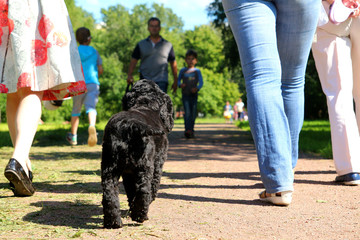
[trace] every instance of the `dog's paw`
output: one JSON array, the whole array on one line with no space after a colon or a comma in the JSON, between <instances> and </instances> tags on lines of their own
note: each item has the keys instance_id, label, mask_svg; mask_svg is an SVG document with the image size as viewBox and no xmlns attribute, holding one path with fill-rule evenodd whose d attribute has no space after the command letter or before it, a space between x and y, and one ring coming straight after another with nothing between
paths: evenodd
<instances>
[{"instance_id":1,"label":"dog's paw","mask_svg":"<svg viewBox=\"0 0 360 240\"><path fill-rule=\"evenodd\" d=\"M138 222L138 223L142 223L147 220L149 219L147 215L138 215L132 214L131 217L132 220Z\"/></svg>"},{"instance_id":2,"label":"dog's paw","mask_svg":"<svg viewBox=\"0 0 360 240\"><path fill-rule=\"evenodd\" d=\"M121 222L121 218L120 221L108 222L104 222L104 228L110 229L114 229L121 228L123 225L122 220Z\"/></svg>"}]
</instances>

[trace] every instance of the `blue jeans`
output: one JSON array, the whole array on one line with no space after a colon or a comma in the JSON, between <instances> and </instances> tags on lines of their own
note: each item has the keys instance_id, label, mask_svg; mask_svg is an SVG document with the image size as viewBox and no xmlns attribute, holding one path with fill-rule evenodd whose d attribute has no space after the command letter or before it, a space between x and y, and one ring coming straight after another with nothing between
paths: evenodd
<instances>
[{"instance_id":1,"label":"blue jeans","mask_svg":"<svg viewBox=\"0 0 360 240\"><path fill-rule=\"evenodd\" d=\"M298 153L298 141L304 117L304 77L309 53L317 23L321 1L314 0L224 0L222 2L239 50L243 73L245 78L247 94L249 121L257 152L261 178L268 193L273 193L292 190L294 178L292 170L297 165Z\"/></svg>"},{"instance_id":2,"label":"blue jeans","mask_svg":"<svg viewBox=\"0 0 360 240\"><path fill-rule=\"evenodd\" d=\"M168 83L169 82L155 82L164 93L167 93Z\"/></svg>"},{"instance_id":3,"label":"blue jeans","mask_svg":"<svg viewBox=\"0 0 360 240\"><path fill-rule=\"evenodd\" d=\"M185 115L184 116L185 127L185 131L189 130L194 131L194 126L197 113L197 95L182 95L182 99L184 108Z\"/></svg>"}]
</instances>

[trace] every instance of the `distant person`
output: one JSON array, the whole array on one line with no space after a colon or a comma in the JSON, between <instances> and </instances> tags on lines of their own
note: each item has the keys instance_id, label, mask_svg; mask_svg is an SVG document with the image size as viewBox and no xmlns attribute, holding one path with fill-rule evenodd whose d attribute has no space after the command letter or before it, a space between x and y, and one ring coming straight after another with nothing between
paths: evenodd
<instances>
[{"instance_id":1,"label":"distant person","mask_svg":"<svg viewBox=\"0 0 360 240\"><path fill-rule=\"evenodd\" d=\"M309 54L320 10L321 0L274 0L270 1L258 0L245 1L241 0L222 0L222 5L237 44L246 85L247 99L247 109L249 117L249 122L256 149L261 177L265 190L259 193L260 200L274 204L286 206L291 203L294 189L294 175L293 170L297 164L298 156L298 142L304 116L304 95L305 73Z\"/></svg>"},{"instance_id":2,"label":"distant person","mask_svg":"<svg viewBox=\"0 0 360 240\"><path fill-rule=\"evenodd\" d=\"M203 80L201 72L198 68L194 68L197 62L197 52L193 50L188 50L185 57L185 61L187 65L187 67L182 68L179 73L178 81L178 85L182 90L182 100L184 108L185 133L184 134L186 138L195 138L194 131L194 127L197 114L197 107L198 91L202 88L203 84Z\"/></svg>"},{"instance_id":3,"label":"distant person","mask_svg":"<svg viewBox=\"0 0 360 240\"><path fill-rule=\"evenodd\" d=\"M34 1L0 1L0 67L1 71L0 80L0 93L7 93L6 113L9 132L14 149L10 160L5 168L4 175L10 182L10 187L16 197L30 196L34 194L33 178L31 162L29 158L29 154L41 115L41 100L59 100L86 92L86 87L81 69L81 63L68 13L64 0L36 0Z\"/></svg>"},{"instance_id":4,"label":"distant person","mask_svg":"<svg viewBox=\"0 0 360 240\"><path fill-rule=\"evenodd\" d=\"M229 101L227 101L224 107L224 110L223 115L227 121L227 122L232 123L233 120L233 116L234 112L232 107Z\"/></svg>"},{"instance_id":5,"label":"distant person","mask_svg":"<svg viewBox=\"0 0 360 240\"><path fill-rule=\"evenodd\" d=\"M238 120L243 121L244 119L244 103L243 103L241 98L239 98L239 100L235 103L234 108L234 109L235 120Z\"/></svg>"},{"instance_id":6,"label":"distant person","mask_svg":"<svg viewBox=\"0 0 360 240\"><path fill-rule=\"evenodd\" d=\"M127 82L128 84L133 83L134 80L132 75L135 68L139 59L141 60L140 67L140 79L148 79L153 81L167 94L168 82L168 62L170 64L174 79L174 82L171 88L175 92L177 88L177 64L175 59L175 55L172 44L164 39L160 36L161 24L160 19L153 17L148 20L148 29L150 36L137 44L132 54L132 58L130 62L128 73Z\"/></svg>"},{"instance_id":7,"label":"distant person","mask_svg":"<svg viewBox=\"0 0 360 240\"><path fill-rule=\"evenodd\" d=\"M313 44L312 50L323 91L326 95L331 129L331 134L333 157L337 174L335 181L347 185L360 185L360 138L359 134L360 124L360 18L358 9L350 18L339 24L335 24L330 21L328 17L330 4L335 1L322 1L323 7L322 17L323 21L319 23ZM354 99L355 100L356 114L354 111Z\"/></svg>"},{"instance_id":8,"label":"distant person","mask_svg":"<svg viewBox=\"0 0 360 240\"><path fill-rule=\"evenodd\" d=\"M97 114L96 107L98 100L100 92L100 88L99 75L103 74L102 60L97 50L91 46L89 46L91 42L91 37L90 30L84 27L82 27L76 30L76 39L80 45L78 48L84 73L87 90L85 94L73 97L73 105L71 117L71 132L68 133L66 137L67 141L72 145L77 145L77 132L79 124L79 116L81 115L81 111L82 105L84 105L86 113L88 116L89 125L88 130L88 146L95 146L97 142L96 122L96 118Z\"/></svg>"}]
</instances>

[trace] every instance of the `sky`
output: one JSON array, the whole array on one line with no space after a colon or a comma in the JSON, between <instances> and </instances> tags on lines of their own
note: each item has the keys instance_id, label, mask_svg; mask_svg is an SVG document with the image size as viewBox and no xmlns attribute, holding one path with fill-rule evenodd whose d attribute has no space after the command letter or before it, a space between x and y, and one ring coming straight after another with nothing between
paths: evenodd
<instances>
[{"instance_id":1,"label":"sky","mask_svg":"<svg viewBox=\"0 0 360 240\"><path fill-rule=\"evenodd\" d=\"M193 30L195 26L204 24L208 24L210 20L207 16L206 7L214 0L159 0L155 1L151 0L75 0L77 6L81 7L88 12L92 14L96 21L100 23L101 17L100 9L103 8L107 9L109 6L113 6L119 4L125 7L130 10L132 9L134 5L145 4L149 7L155 2L159 4L163 4L165 8L170 8L175 14L183 20L184 24L184 30Z\"/></svg>"}]
</instances>

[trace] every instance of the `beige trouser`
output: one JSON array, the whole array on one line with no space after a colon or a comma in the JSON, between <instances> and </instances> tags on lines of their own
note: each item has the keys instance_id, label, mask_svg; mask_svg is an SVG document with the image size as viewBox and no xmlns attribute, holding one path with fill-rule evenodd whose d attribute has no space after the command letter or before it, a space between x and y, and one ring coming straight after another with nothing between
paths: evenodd
<instances>
[{"instance_id":1,"label":"beige trouser","mask_svg":"<svg viewBox=\"0 0 360 240\"><path fill-rule=\"evenodd\" d=\"M359 134L360 118L360 18L347 19L347 21L339 25L335 25L330 22L318 28L313 43L312 50L323 91L326 95L330 122L331 126L331 133L333 156L338 176L353 172L360 172L360 138ZM353 99L355 103L357 115L355 114L354 110Z\"/></svg>"}]
</instances>

